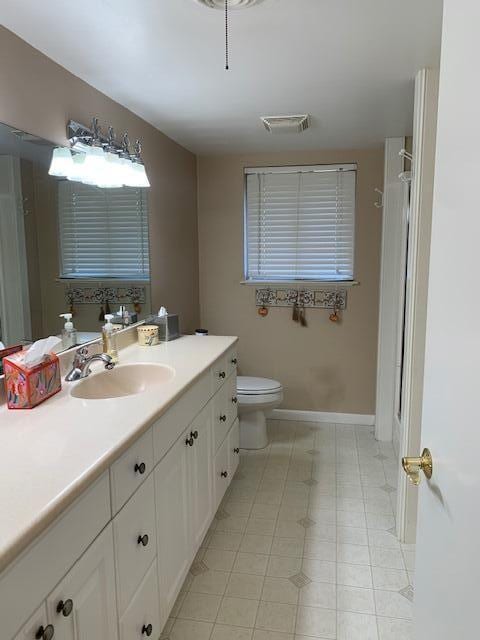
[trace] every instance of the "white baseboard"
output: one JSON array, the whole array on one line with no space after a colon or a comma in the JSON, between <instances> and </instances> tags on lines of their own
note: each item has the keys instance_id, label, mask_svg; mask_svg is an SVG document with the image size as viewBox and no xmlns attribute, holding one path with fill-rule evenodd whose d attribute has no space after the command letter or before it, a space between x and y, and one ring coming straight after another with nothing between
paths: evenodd
<instances>
[{"instance_id":1,"label":"white baseboard","mask_svg":"<svg viewBox=\"0 0 480 640\"><path fill-rule=\"evenodd\" d=\"M309 422L327 423L346 424L372 426L375 424L375 415L342 413L334 413L315 411L292 410L286 409L275 409L268 414L268 418L279 420L287 420Z\"/></svg>"}]
</instances>

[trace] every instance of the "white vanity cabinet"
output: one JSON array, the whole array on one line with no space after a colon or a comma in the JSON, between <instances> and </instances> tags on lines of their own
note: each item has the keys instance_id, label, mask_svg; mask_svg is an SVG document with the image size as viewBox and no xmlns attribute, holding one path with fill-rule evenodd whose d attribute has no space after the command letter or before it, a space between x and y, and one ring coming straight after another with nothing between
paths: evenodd
<instances>
[{"instance_id":1,"label":"white vanity cabinet","mask_svg":"<svg viewBox=\"0 0 480 640\"><path fill-rule=\"evenodd\" d=\"M189 475L188 486L189 490L190 542L194 552L198 549L210 525L214 515L213 474L213 430L211 404L209 403L193 421L190 428L190 438L193 438L193 444L187 454L187 466Z\"/></svg>"},{"instance_id":2,"label":"white vanity cabinet","mask_svg":"<svg viewBox=\"0 0 480 640\"><path fill-rule=\"evenodd\" d=\"M108 638L110 640L117 640L117 612L115 598L115 579L112 526L108 525L88 550L47 598L47 618L55 629L55 640L88 640Z\"/></svg>"},{"instance_id":3,"label":"white vanity cabinet","mask_svg":"<svg viewBox=\"0 0 480 640\"><path fill-rule=\"evenodd\" d=\"M231 481L239 462L239 441L236 396L236 349L230 348L206 371L189 385L161 417L136 440L43 534L0 575L0 614L3 640L140 640L147 637L157 640L172 609L193 560L210 526L217 508Z\"/></svg>"},{"instance_id":4,"label":"white vanity cabinet","mask_svg":"<svg viewBox=\"0 0 480 640\"><path fill-rule=\"evenodd\" d=\"M162 610L162 620L168 615L175 601L191 562L191 554L189 524L189 476L187 464L189 449L187 442L190 438L188 428L178 440L155 469L155 493L157 520L157 538L160 599Z\"/></svg>"},{"instance_id":5,"label":"white vanity cabinet","mask_svg":"<svg viewBox=\"0 0 480 640\"><path fill-rule=\"evenodd\" d=\"M52 624L47 622L47 617L46 604L43 603L18 633L13 640L31 640L39 637L42 640L51 640L55 634L55 629Z\"/></svg>"}]
</instances>

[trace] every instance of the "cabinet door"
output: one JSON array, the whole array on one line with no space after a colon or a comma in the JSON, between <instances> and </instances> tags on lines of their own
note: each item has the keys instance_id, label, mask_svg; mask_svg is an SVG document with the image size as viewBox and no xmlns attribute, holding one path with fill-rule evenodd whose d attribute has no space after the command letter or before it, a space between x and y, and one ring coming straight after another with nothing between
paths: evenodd
<instances>
[{"instance_id":1,"label":"cabinet door","mask_svg":"<svg viewBox=\"0 0 480 640\"><path fill-rule=\"evenodd\" d=\"M191 447L185 442L191 430L187 430L177 441L155 469L155 493L157 524L157 549L160 597L163 616L169 615L192 560L192 552L189 533L189 497L188 484L187 455Z\"/></svg>"},{"instance_id":2,"label":"cabinet door","mask_svg":"<svg viewBox=\"0 0 480 640\"><path fill-rule=\"evenodd\" d=\"M213 438L212 407L210 402L192 423L190 429L194 444L188 451L189 490L191 541L194 552L198 549L211 522L214 513L213 494Z\"/></svg>"},{"instance_id":3,"label":"cabinet door","mask_svg":"<svg viewBox=\"0 0 480 640\"><path fill-rule=\"evenodd\" d=\"M117 585L118 614L122 615L146 572L154 560L156 553L156 534L154 488L153 478L151 474L144 483L130 499L113 520Z\"/></svg>"},{"instance_id":4,"label":"cabinet door","mask_svg":"<svg viewBox=\"0 0 480 640\"><path fill-rule=\"evenodd\" d=\"M237 419L238 411L237 384L237 377L234 371L228 379L226 385L228 385L227 397L228 413L228 420L227 420L229 427Z\"/></svg>"},{"instance_id":5,"label":"cabinet door","mask_svg":"<svg viewBox=\"0 0 480 640\"><path fill-rule=\"evenodd\" d=\"M125 613L120 620L120 640L139 640L149 637L156 640L159 638L162 630L159 614L159 600L157 574L157 563L154 561L133 597ZM110 640L106 638L103 640Z\"/></svg>"},{"instance_id":6,"label":"cabinet door","mask_svg":"<svg viewBox=\"0 0 480 640\"><path fill-rule=\"evenodd\" d=\"M215 474L214 482L215 492L215 510L217 509L229 485L230 480L229 467L229 439L227 436L215 456L214 472Z\"/></svg>"},{"instance_id":7,"label":"cabinet door","mask_svg":"<svg viewBox=\"0 0 480 640\"><path fill-rule=\"evenodd\" d=\"M239 423L238 418L234 423L230 431L228 436L229 448L229 470L230 476L229 480L231 481L239 465L240 453Z\"/></svg>"},{"instance_id":8,"label":"cabinet door","mask_svg":"<svg viewBox=\"0 0 480 640\"><path fill-rule=\"evenodd\" d=\"M42 638L41 634L43 633L43 636L46 640L56 635L53 625L47 623L47 613L45 603L43 603L41 607L33 614L29 620L17 634L14 640L35 640L36 637Z\"/></svg>"},{"instance_id":9,"label":"cabinet door","mask_svg":"<svg viewBox=\"0 0 480 640\"><path fill-rule=\"evenodd\" d=\"M115 582L112 526L108 526L47 599L48 618L55 627L55 640L115 640L117 636L117 614L115 594Z\"/></svg>"},{"instance_id":10,"label":"cabinet door","mask_svg":"<svg viewBox=\"0 0 480 640\"><path fill-rule=\"evenodd\" d=\"M224 440L229 430L231 415L231 408L232 404L230 394L230 386L229 381L226 381L222 387L217 392L213 399L213 415L215 450L217 450Z\"/></svg>"}]
</instances>

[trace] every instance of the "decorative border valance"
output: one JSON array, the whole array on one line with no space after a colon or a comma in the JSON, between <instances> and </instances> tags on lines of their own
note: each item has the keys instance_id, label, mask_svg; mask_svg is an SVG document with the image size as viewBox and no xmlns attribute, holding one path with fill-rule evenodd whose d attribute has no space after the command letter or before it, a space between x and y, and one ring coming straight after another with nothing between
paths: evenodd
<instances>
[{"instance_id":1,"label":"decorative border valance","mask_svg":"<svg viewBox=\"0 0 480 640\"><path fill-rule=\"evenodd\" d=\"M128 304L137 303L144 304L146 299L146 294L145 287L141 286L113 287L87 287L78 286L74 287L67 287L65 292L66 300L69 305L76 304L101 304L106 302L116 304Z\"/></svg>"},{"instance_id":2,"label":"decorative border valance","mask_svg":"<svg viewBox=\"0 0 480 640\"><path fill-rule=\"evenodd\" d=\"M346 290L320 290L285 288L264 288L260 289L256 289L256 307L291 307L295 304L302 307L330 309L344 310L346 308L347 294Z\"/></svg>"}]
</instances>

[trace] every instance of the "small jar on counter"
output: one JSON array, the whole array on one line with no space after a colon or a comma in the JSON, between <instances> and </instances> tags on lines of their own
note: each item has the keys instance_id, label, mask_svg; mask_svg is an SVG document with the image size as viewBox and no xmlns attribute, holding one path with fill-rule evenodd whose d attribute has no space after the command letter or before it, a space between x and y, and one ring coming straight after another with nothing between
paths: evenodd
<instances>
[{"instance_id":1,"label":"small jar on counter","mask_svg":"<svg viewBox=\"0 0 480 640\"><path fill-rule=\"evenodd\" d=\"M159 330L158 326L154 325L142 325L137 327L138 341L139 346L153 346L159 344Z\"/></svg>"}]
</instances>

